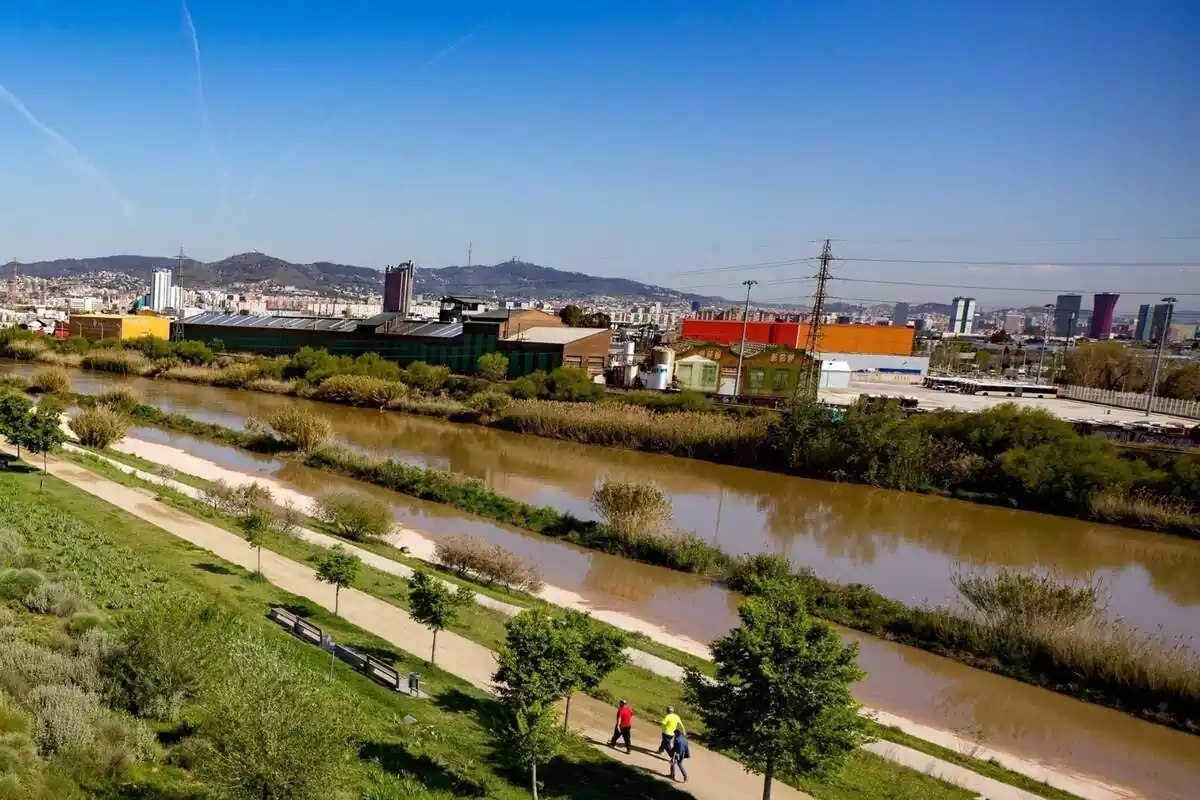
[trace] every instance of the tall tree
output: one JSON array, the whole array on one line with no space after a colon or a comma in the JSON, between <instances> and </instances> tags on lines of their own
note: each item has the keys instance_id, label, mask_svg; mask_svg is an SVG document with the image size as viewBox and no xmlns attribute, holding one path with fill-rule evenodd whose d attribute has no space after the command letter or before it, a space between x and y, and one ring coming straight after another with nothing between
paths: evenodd
<instances>
[{"instance_id":1,"label":"tall tree","mask_svg":"<svg viewBox=\"0 0 1200 800\"><path fill-rule=\"evenodd\" d=\"M509 751L521 765L530 768L534 799L538 797L537 766L553 757L562 738L556 724L554 704L569 693L583 670L579 638L574 627L562 623L557 616L542 608L524 610L507 623L506 639L497 656L498 668L492 679L507 710L507 724L498 734L498 743Z\"/></svg>"},{"instance_id":2,"label":"tall tree","mask_svg":"<svg viewBox=\"0 0 1200 800\"><path fill-rule=\"evenodd\" d=\"M572 304L563 307L559 312L559 316L565 326L572 327L582 327L584 313L580 307Z\"/></svg>"},{"instance_id":3,"label":"tall tree","mask_svg":"<svg viewBox=\"0 0 1200 800\"><path fill-rule=\"evenodd\" d=\"M357 574L362 562L358 557L346 551L343 546L339 544L330 549L319 557L317 564L316 577L321 581L335 586L335 617L339 612L340 590L351 586Z\"/></svg>"},{"instance_id":4,"label":"tall tree","mask_svg":"<svg viewBox=\"0 0 1200 800\"><path fill-rule=\"evenodd\" d=\"M713 743L736 754L746 769L764 775L763 800L770 799L772 782L777 773L800 776L835 772L866 739L866 723L848 687L865 675L857 666L857 644L844 645L833 627L808 616L804 597L797 583L789 580L764 584L761 594L745 600L739 608L740 627L710 645L718 671L714 681L693 667L685 673L686 696L704 722Z\"/></svg>"},{"instance_id":5,"label":"tall tree","mask_svg":"<svg viewBox=\"0 0 1200 800\"><path fill-rule=\"evenodd\" d=\"M0 397L0 431L17 449L17 455L19 459L25 429L29 423L29 419L33 406L33 402L26 394L11 391Z\"/></svg>"},{"instance_id":6,"label":"tall tree","mask_svg":"<svg viewBox=\"0 0 1200 800\"><path fill-rule=\"evenodd\" d=\"M273 514L265 508L252 510L238 519L238 524L249 546L256 550L257 558L256 574L261 575L261 552L265 537L273 530L275 522Z\"/></svg>"},{"instance_id":7,"label":"tall tree","mask_svg":"<svg viewBox=\"0 0 1200 800\"><path fill-rule=\"evenodd\" d=\"M48 398L44 398L33 412L20 432L21 442L31 453L43 455L43 476L47 471L47 459L48 453L61 445L65 440L66 436L61 426L62 414L62 407Z\"/></svg>"},{"instance_id":8,"label":"tall tree","mask_svg":"<svg viewBox=\"0 0 1200 800\"><path fill-rule=\"evenodd\" d=\"M566 627L574 629L574 634L579 643L581 659L578 665L579 670L566 697L566 707L563 723L564 730L569 723L570 705L573 693L578 691L589 692L596 690L611 673L628 662L629 658L625 651L628 644L628 638L623 631L599 623L589 615L574 611L566 611L562 619Z\"/></svg>"},{"instance_id":9,"label":"tall tree","mask_svg":"<svg viewBox=\"0 0 1200 800\"><path fill-rule=\"evenodd\" d=\"M412 618L432 630L433 638L430 663L435 663L437 638L438 633L453 624L460 610L474 603L476 594L467 586L460 586L452 592L441 580L419 569L409 581L409 597Z\"/></svg>"},{"instance_id":10,"label":"tall tree","mask_svg":"<svg viewBox=\"0 0 1200 800\"><path fill-rule=\"evenodd\" d=\"M484 353L477 359L476 366L477 373L486 380L496 382L504 380L508 376L509 359L500 352Z\"/></svg>"}]
</instances>

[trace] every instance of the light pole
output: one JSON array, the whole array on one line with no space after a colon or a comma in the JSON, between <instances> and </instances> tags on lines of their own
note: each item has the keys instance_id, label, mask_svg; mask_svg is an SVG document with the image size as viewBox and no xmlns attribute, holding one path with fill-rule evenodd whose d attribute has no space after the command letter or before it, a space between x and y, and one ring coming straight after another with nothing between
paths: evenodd
<instances>
[{"instance_id":1,"label":"light pole","mask_svg":"<svg viewBox=\"0 0 1200 800\"><path fill-rule=\"evenodd\" d=\"M1166 312L1163 325L1159 332L1159 338L1152 380L1149 387L1148 396L1145 412L1146 417L1151 414L1164 350L1173 311L1173 305L1177 301L1175 297L1166 297L1162 299L1166 306Z\"/></svg>"},{"instance_id":2,"label":"light pole","mask_svg":"<svg viewBox=\"0 0 1200 800\"><path fill-rule=\"evenodd\" d=\"M751 288L758 283L754 280L744 280L741 285L746 286L746 297L743 316L743 325L737 365L737 371L735 379L735 399L740 396L742 373L742 368L747 334L748 322L748 314L750 299Z\"/></svg>"},{"instance_id":3,"label":"light pole","mask_svg":"<svg viewBox=\"0 0 1200 800\"><path fill-rule=\"evenodd\" d=\"M1043 368L1047 342L1050 330L1050 326L1056 316L1056 303L1054 304L1047 304L1043 307L1049 312L1049 322L1044 322L1041 351L1039 359L1038 370L1038 378L1039 382L1044 382L1044 376Z\"/></svg>"}]
</instances>

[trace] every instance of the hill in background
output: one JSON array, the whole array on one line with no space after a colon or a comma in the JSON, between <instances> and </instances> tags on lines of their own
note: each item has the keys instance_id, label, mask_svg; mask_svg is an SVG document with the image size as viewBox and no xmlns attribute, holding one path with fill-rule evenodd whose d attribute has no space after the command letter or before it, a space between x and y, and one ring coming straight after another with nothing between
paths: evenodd
<instances>
[{"instance_id":1,"label":"hill in background","mask_svg":"<svg viewBox=\"0 0 1200 800\"><path fill-rule=\"evenodd\" d=\"M691 294L622 278L608 278L555 269L521 261L509 261L490 266L450 266L438 269L420 268L416 274L416 293L430 295L445 294L519 296L550 299L595 295L645 301L723 303L722 298ZM229 256L219 261L206 263L185 258L183 265L185 286L209 288L258 283L315 291L351 294L377 293L382 290L383 276L380 270L365 267L325 262L297 264L256 251ZM133 255L115 255L88 259L64 259L17 265L21 274L55 278L72 277L101 272L116 272L149 281L152 270L157 267L177 267L177 258Z\"/></svg>"}]
</instances>

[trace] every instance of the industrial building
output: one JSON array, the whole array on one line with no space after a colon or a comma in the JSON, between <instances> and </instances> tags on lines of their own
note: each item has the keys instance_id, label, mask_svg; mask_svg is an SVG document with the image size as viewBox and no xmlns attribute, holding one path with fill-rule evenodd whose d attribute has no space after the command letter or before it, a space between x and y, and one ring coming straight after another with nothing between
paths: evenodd
<instances>
[{"instance_id":1,"label":"industrial building","mask_svg":"<svg viewBox=\"0 0 1200 800\"><path fill-rule=\"evenodd\" d=\"M673 358L667 358L670 371L677 387L711 394L783 397L790 397L811 367L811 359L803 352L791 347L748 342L741 363L742 370L740 382L738 376L740 342L732 346L714 342L682 342L672 346Z\"/></svg>"},{"instance_id":2,"label":"industrial building","mask_svg":"<svg viewBox=\"0 0 1200 800\"><path fill-rule=\"evenodd\" d=\"M913 328L883 325L827 324L820 327L819 349L822 354L847 353L896 356L912 356L915 333ZM748 343L783 346L799 350L805 349L809 335L809 323L783 322L748 322L746 326L745 336ZM741 342L743 333L742 322L734 320L710 320L684 319L679 338L689 341L705 341L728 345Z\"/></svg>"},{"instance_id":3,"label":"industrial building","mask_svg":"<svg viewBox=\"0 0 1200 800\"><path fill-rule=\"evenodd\" d=\"M124 315L110 314L71 314L67 322L67 332L69 336L76 336L95 341L106 339L115 339L126 340L146 337L166 339L170 336L170 322L167 318L151 314Z\"/></svg>"},{"instance_id":4,"label":"industrial building","mask_svg":"<svg viewBox=\"0 0 1200 800\"><path fill-rule=\"evenodd\" d=\"M218 339L228 350L273 355L288 355L305 346L327 349L331 354L356 356L372 352L405 366L416 361L448 366L454 373L473 374L479 355L497 351L509 358L509 377L515 377L539 370L548 371L563 365L581 366L594 375L603 373L612 335L608 329L571 328L563 332L560 318L531 309L470 314L475 298L443 298L440 322L406 320L399 310L411 289L411 279L406 290L401 284L385 302L394 309L366 319L299 317L276 317L206 313L188 318L181 331L182 338L207 342Z\"/></svg>"}]
</instances>

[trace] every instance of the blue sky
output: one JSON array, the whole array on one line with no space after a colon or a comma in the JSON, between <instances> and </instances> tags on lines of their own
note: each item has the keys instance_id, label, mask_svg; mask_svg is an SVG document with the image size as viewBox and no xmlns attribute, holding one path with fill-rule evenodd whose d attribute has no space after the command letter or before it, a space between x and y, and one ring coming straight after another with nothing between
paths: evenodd
<instances>
[{"instance_id":1,"label":"blue sky","mask_svg":"<svg viewBox=\"0 0 1200 800\"><path fill-rule=\"evenodd\" d=\"M843 257L1022 262L1028 266L835 262L842 277L999 287L990 291L841 282L835 294L862 299L945 299L959 292L990 300L1044 302L1050 289L1200 293L1200 267L1073 267L1077 263L1200 261L1200 3L1167 0L1003 2L709 2L698 0L588 3L193 0L188 7L198 37L200 74L183 5L168 1L0 3L0 184L0 253L23 261L119 253L170 254L182 244L197 258L212 259L254 248L295 261L330 260L376 266L412 257L426 267L465 262L470 241L478 264L509 258L738 296L743 278L757 277L762 299L804 296L811 284L775 282L812 273L808 263L705 274L688 271L814 256L827 235ZM1155 298L1126 295L1122 308Z\"/></svg>"}]
</instances>

